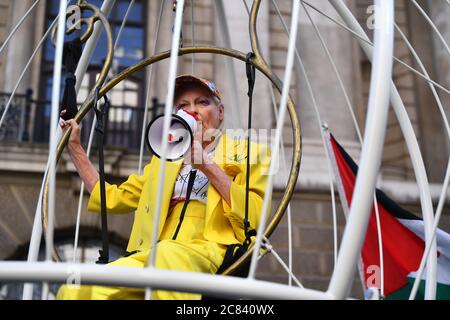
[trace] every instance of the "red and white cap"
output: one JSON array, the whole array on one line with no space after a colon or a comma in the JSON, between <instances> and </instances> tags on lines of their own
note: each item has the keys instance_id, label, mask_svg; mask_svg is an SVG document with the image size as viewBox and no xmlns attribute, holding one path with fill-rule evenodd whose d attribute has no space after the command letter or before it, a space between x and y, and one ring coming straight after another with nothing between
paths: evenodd
<instances>
[{"instance_id":1,"label":"red and white cap","mask_svg":"<svg viewBox=\"0 0 450 320\"><path fill-rule=\"evenodd\" d=\"M215 83L213 82L202 78L186 74L188 75L181 75L176 78L175 83L175 92L179 91L184 85L189 84L197 84L202 87L206 88L209 91L216 97L221 101L221 97L220 92L217 87Z\"/></svg>"}]
</instances>

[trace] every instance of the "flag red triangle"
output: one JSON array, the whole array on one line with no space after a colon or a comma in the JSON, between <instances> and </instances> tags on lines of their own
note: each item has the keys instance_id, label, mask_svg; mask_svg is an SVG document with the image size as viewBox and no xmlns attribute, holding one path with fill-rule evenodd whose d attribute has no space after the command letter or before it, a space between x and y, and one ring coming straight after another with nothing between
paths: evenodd
<instances>
[{"instance_id":1,"label":"flag red triangle","mask_svg":"<svg viewBox=\"0 0 450 320\"><path fill-rule=\"evenodd\" d=\"M424 241L398 221L395 217L398 216L392 209L396 210L397 206L390 203L384 203L387 197L385 195L378 197L377 193L377 203L382 234L384 269L384 294L387 296L407 285L407 275L411 272L415 271L419 268L420 262L424 249ZM380 262L377 225L374 207L372 205L372 210L362 251L363 270L366 286L375 286L380 285L380 274L379 270ZM348 204L350 205L352 198L356 179L357 167L353 160L337 142L331 134L330 141L340 178Z\"/></svg>"}]
</instances>

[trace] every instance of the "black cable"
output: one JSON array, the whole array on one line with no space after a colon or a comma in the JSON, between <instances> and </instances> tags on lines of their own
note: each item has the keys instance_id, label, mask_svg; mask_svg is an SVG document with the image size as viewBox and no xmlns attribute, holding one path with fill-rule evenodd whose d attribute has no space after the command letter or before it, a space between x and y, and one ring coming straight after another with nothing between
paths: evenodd
<instances>
[{"instance_id":1,"label":"black cable","mask_svg":"<svg viewBox=\"0 0 450 320\"><path fill-rule=\"evenodd\" d=\"M250 230L250 224L248 220L249 200L249 191L250 169L250 145L251 139L252 117L252 102L253 92L255 81L255 67L251 64L251 59L255 56L253 52L249 52L246 57L246 71L248 82L248 92L247 94L249 98L248 128L247 139L247 144L246 183L245 206L244 228L245 236L244 246L246 249L250 245L252 236L256 235L256 230Z\"/></svg>"},{"instance_id":2,"label":"black cable","mask_svg":"<svg viewBox=\"0 0 450 320\"><path fill-rule=\"evenodd\" d=\"M180 215L179 222L177 226L176 230L172 238L172 240L176 240L184 218L188 203L189 203L192 190L197 171L198 170L191 170L189 176L189 177L186 194L186 198Z\"/></svg>"},{"instance_id":3,"label":"black cable","mask_svg":"<svg viewBox=\"0 0 450 320\"><path fill-rule=\"evenodd\" d=\"M104 98L105 102L101 107L98 103L99 88L97 88L94 94L93 108L95 112L97 120L95 129L97 137L97 144L99 156L100 195L101 209L101 217L102 239L102 250L98 250L100 255L96 263L99 264L107 264L109 261L109 241L108 236L107 215L106 192L106 187L104 167L104 134L105 126L104 119L109 105L109 101L105 94Z\"/></svg>"}]
</instances>

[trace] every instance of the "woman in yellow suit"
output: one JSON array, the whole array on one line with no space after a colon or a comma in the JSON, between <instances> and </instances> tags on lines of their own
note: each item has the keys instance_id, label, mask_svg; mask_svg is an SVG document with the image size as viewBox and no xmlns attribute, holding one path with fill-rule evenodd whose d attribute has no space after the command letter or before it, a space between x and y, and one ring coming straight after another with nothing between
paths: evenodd
<instances>
[{"instance_id":1,"label":"woman in yellow suit","mask_svg":"<svg viewBox=\"0 0 450 320\"><path fill-rule=\"evenodd\" d=\"M229 137L222 131L224 116L224 109L219 92L213 82L190 75L177 76L174 99L176 112L179 108L195 114L199 124L189 156L177 161L166 162L160 224L158 230L156 268L183 271L215 273L223 261L227 246L231 244L242 243L245 238L243 225L245 213L246 153L246 140ZM149 164L145 166L144 173L140 176L133 174L125 182L118 186L106 183L106 200L108 213L129 213L136 210L135 218L127 250L133 253L108 264L114 266L145 267L150 252L160 164L160 159L154 155ZM268 147L251 141L248 221L251 229L256 229L260 219L267 178L268 158ZM88 205L90 211L100 212L100 198L99 175L87 156L80 142L80 128L74 120L63 121L59 122L64 131L71 127L72 131L68 145L68 151L81 178L91 194ZM99 286L75 286L65 285L60 288L57 299L142 299L145 295L143 289ZM152 294L152 299L201 299L201 294L156 290ZM188 206L182 223L176 236L175 235L186 194L187 177L192 168L197 170Z\"/></svg>"}]
</instances>

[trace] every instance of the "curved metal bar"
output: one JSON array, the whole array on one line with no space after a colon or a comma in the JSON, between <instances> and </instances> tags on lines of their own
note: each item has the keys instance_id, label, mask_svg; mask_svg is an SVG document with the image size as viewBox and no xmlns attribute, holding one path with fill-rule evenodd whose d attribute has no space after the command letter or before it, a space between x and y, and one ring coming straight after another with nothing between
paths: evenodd
<instances>
[{"instance_id":1,"label":"curved metal bar","mask_svg":"<svg viewBox=\"0 0 450 320\"><path fill-rule=\"evenodd\" d=\"M84 43L91 37L94 30L94 23L100 19L99 14L100 11L96 8L87 3L83 3L78 5L81 11L89 10L94 12L94 15L88 18L82 18L77 20L74 25L69 28L66 32L67 36L71 34L78 29L80 29L82 25L87 25L87 29L84 34L80 37L81 43ZM58 26L55 26L52 31L52 40L54 46L56 44L55 40L58 28ZM67 11L66 15L66 19L70 17L72 9Z\"/></svg>"},{"instance_id":2,"label":"curved metal bar","mask_svg":"<svg viewBox=\"0 0 450 320\"><path fill-rule=\"evenodd\" d=\"M276 173L275 171L279 160L279 146L281 139L289 96L290 86L294 64L294 55L297 37L299 13L300 11L300 4L298 4L294 1L292 5L291 36L290 34L286 65L278 118L274 141L272 143L272 150L269 171L262 209L261 217L259 222L258 231L263 230L265 226L267 216L270 210L269 205L272 194L273 184L273 178ZM257 258L262 244L263 236L263 232L257 232L249 271L248 278L254 278L257 266ZM255 1L252 7L252 16L258 9L259 4ZM254 52L259 52L258 47L253 47ZM261 56L257 57L258 58L265 63ZM256 45L256 40L251 45ZM255 25L252 26L256 29Z\"/></svg>"},{"instance_id":3,"label":"curved metal bar","mask_svg":"<svg viewBox=\"0 0 450 320\"><path fill-rule=\"evenodd\" d=\"M103 23L95 23L94 26L94 30L92 35L86 43L83 50L81 57L76 70L75 74L77 81L75 85L75 91L78 93L80 89L83 79L87 71L88 67L98 43L101 34L103 30ZM106 17L110 14L117 0L103 0L103 2L100 10ZM86 0L79 0L83 2Z\"/></svg>"},{"instance_id":4,"label":"curved metal bar","mask_svg":"<svg viewBox=\"0 0 450 320\"><path fill-rule=\"evenodd\" d=\"M288 280L288 284L292 286L292 279L294 275L292 271L292 232L292 215L291 204L289 203L286 210L287 210L288 237L288 268L290 276ZM284 142L283 137L280 146L282 169L285 173L287 169L286 162L286 158L285 153ZM270 90L272 103L272 109L275 117L278 117L278 114L276 106L276 102L274 92L271 83L269 83ZM266 237L265 241L269 241Z\"/></svg>"},{"instance_id":5,"label":"curved metal bar","mask_svg":"<svg viewBox=\"0 0 450 320\"><path fill-rule=\"evenodd\" d=\"M63 15L67 8L67 2L64 0L60 0L59 11L58 25L61 29L57 32L56 41L55 59L53 65L53 80L52 87L51 110L50 132L56 132L58 124L60 92L63 60L63 51L65 32L64 33L65 18ZM48 227L45 231L45 240L46 244L45 249L45 261L51 261L52 257L52 251L54 251L54 218L56 194L56 162L54 156L54 150L56 149L57 139L56 134L50 134L49 141L49 162L50 164L48 174L49 179L48 204ZM48 300L49 287L47 282L44 282L42 292L42 300Z\"/></svg>"},{"instance_id":6,"label":"curved metal bar","mask_svg":"<svg viewBox=\"0 0 450 320\"><path fill-rule=\"evenodd\" d=\"M380 166L389 108L389 81L391 77L394 40L393 24L394 18L394 4L392 0L375 0L375 7L376 21L380 23L375 30L375 51L372 72L367 121L359 171L356 179L355 190L346 227L344 233L338 259L327 291L340 300L346 296L352 283L357 259L360 253L369 219L373 195L375 187L377 172Z\"/></svg>"},{"instance_id":7,"label":"curved metal bar","mask_svg":"<svg viewBox=\"0 0 450 320\"><path fill-rule=\"evenodd\" d=\"M300 127L294 105L291 98L289 97L287 103L290 118L293 128L294 143L293 158L289 179L285 192L277 209L272 219L265 230L265 236L270 237L270 236L280 221L289 202L293 194L299 171L301 156L301 144ZM160 60L166 59L170 56L170 52L166 51L140 62L124 70L102 87L99 92L99 98L114 87L118 83L133 73ZM246 55L236 50L204 46L206 47L184 48L180 48L179 55L194 53L206 53L219 54L245 61ZM262 58L257 48L258 55L251 63L268 78L269 78L278 91L281 92L282 84L279 78L275 75ZM93 98L91 94L86 100L75 117L75 121L80 122L92 106ZM222 274L226 275L232 273L238 269L252 254L253 248L249 248L251 249L239 259ZM69 129L62 138L58 146L57 153L57 159L59 160L70 135L71 129ZM251 26L256 22L257 10L261 0L255 0L254 7L256 8L252 11ZM44 199L42 209L42 216L45 217L46 213L46 192L44 192ZM252 42L256 44L256 28L251 28L252 38Z\"/></svg>"},{"instance_id":8,"label":"curved metal bar","mask_svg":"<svg viewBox=\"0 0 450 320\"><path fill-rule=\"evenodd\" d=\"M81 215L83 200L85 186L84 181L81 181L80 188L80 192L78 204L75 231L73 255L72 261L75 263L76 261L76 254L78 246L79 232L80 225L81 219ZM119 43L121 36L123 30L125 26L128 19L128 16L134 4L135 0L131 0L128 6L118 33L117 34L115 42L113 47L115 52ZM93 138L97 119L95 115L94 116L91 126L86 153L89 159L92 146Z\"/></svg>"},{"instance_id":9,"label":"curved metal bar","mask_svg":"<svg viewBox=\"0 0 450 320\"><path fill-rule=\"evenodd\" d=\"M297 49L295 49L295 54L301 70L304 76L305 83L309 94L311 98L312 104L319 126L323 126L323 122L321 117L311 84L302 60L299 53ZM337 220L336 207L334 186L331 178L329 181L331 201L332 203L333 230L334 262L336 265L338 248L337 247L338 242L337 237ZM332 170L331 160L327 151L325 139L322 133L321 134L322 144L324 148L325 155L327 159L327 164L330 178ZM275 9L285 31L289 38L289 31L275 0L272 0Z\"/></svg>"},{"instance_id":10,"label":"curved metal bar","mask_svg":"<svg viewBox=\"0 0 450 320\"><path fill-rule=\"evenodd\" d=\"M48 173L49 163L47 163L42 182L37 205L35 211L34 220L29 249L27 261L36 261L38 257L38 253L41 241L42 227L42 210L43 196L46 183L46 177ZM102 24L96 24L94 27L94 31L92 37L87 41L75 74L77 79L82 79L85 74L89 60L90 60L99 37ZM23 299L26 300L31 300L33 292L33 284L24 284ZM112 8L116 0L104 0L101 10L106 15L108 15ZM56 133L58 137L59 142L62 136L62 131L59 126ZM77 81L75 88L76 92L78 92L82 81ZM79 3L85 0L79 0L78 3ZM52 31L52 27L48 29Z\"/></svg>"},{"instance_id":11,"label":"curved metal bar","mask_svg":"<svg viewBox=\"0 0 450 320\"><path fill-rule=\"evenodd\" d=\"M96 7L90 4L84 2L80 4L80 10L91 10L98 16L105 28L107 36L107 55L105 63L97 80L87 99L92 104L95 92L97 88L101 87L107 76L111 65L114 52L113 43L113 37L109 23L105 15ZM42 219L42 224L46 232L47 228L48 204L48 194L49 186L48 175L45 176L43 199L42 204L42 211L41 215ZM62 152L61 145L64 140L64 147L67 142L71 131L69 129L60 141L58 145L56 157L56 163L58 162ZM54 260L61 261L61 259L56 250L53 250L52 255ZM80 116L80 110L75 118L79 124L81 120ZM83 116L87 113L88 109L86 107ZM102 94L99 98L103 96Z\"/></svg>"},{"instance_id":12,"label":"curved metal bar","mask_svg":"<svg viewBox=\"0 0 450 320\"><path fill-rule=\"evenodd\" d=\"M251 47L252 49L258 64L265 67L265 68L270 69L269 65L264 59L260 49L259 46L257 30L257 17L261 2L261 0L255 0L252 5L249 26Z\"/></svg>"},{"instance_id":13,"label":"curved metal bar","mask_svg":"<svg viewBox=\"0 0 450 320\"><path fill-rule=\"evenodd\" d=\"M273 218L265 230L265 235L269 238L281 219L293 193L297 179L300 165L301 152L300 127L294 105L290 97L288 100L288 108L290 119L294 129L294 155L286 190L276 211ZM120 82L134 73L154 63L167 59L170 55L170 51L165 51L138 63L122 71L102 87L99 92L99 99ZM225 55L245 62L246 58L246 54L235 50L223 48L204 46L206 47L188 47L180 48L179 55L195 53L207 53ZM252 59L251 63L269 79L279 92L281 92L282 85L281 81L271 70L260 64ZM92 96L89 96L80 109L74 119L79 123L90 109L92 102ZM57 150L57 159L60 158L66 144L70 135L71 129L69 128L62 138ZM251 254L250 250L223 274L228 274L233 272L241 266Z\"/></svg>"},{"instance_id":14,"label":"curved metal bar","mask_svg":"<svg viewBox=\"0 0 450 320\"><path fill-rule=\"evenodd\" d=\"M287 269L289 273L288 284L290 287L292 284L292 280L295 280L295 276L293 272L292 263L292 215L291 204L289 203L286 210L287 212L288 236L288 267ZM270 93L272 109L275 118L279 118L278 117L277 105L275 95L272 85L272 83L268 81L267 83ZM284 140L282 135L280 144L281 160L282 168L283 172L287 172L286 159L286 155L284 145ZM278 12L284 27L289 38L289 32L282 18L275 1L272 0L272 2ZM243 0L243 4L245 7L249 17L250 17L250 11L245 0ZM267 245L268 240L265 236L264 240ZM297 49L294 50L298 57ZM260 255L259 259L263 257ZM284 175L282 179L285 179Z\"/></svg>"},{"instance_id":15,"label":"curved metal bar","mask_svg":"<svg viewBox=\"0 0 450 320\"><path fill-rule=\"evenodd\" d=\"M22 17L19 21L15 26L8 36L4 41L1 47L0 48L0 55L1 53L19 28L30 14L31 12L40 1L41 0L36 0L32 5Z\"/></svg>"}]
</instances>

